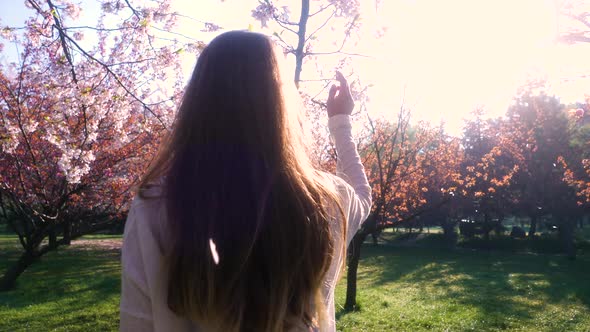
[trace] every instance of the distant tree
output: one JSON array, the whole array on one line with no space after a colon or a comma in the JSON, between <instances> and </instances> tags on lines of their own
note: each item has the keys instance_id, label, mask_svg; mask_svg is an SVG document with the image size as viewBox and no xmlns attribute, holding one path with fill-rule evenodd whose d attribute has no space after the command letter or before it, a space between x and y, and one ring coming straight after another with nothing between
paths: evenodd
<instances>
[{"instance_id":1,"label":"distant tree","mask_svg":"<svg viewBox=\"0 0 590 332\"><path fill-rule=\"evenodd\" d=\"M430 160L424 165L426 174L426 186L427 190L424 195L426 202L423 208L425 211L421 216L421 220L425 220L430 225L437 225L442 227L445 238L448 245L453 246L456 240L455 228L457 219L459 215L459 210L461 199L461 187L465 184L461 172L461 168L464 158L464 152L459 138L449 136L445 134L442 125L438 132L438 137L432 147L439 154L445 156L442 163L440 159L434 158Z\"/></svg>"},{"instance_id":2,"label":"distant tree","mask_svg":"<svg viewBox=\"0 0 590 332\"><path fill-rule=\"evenodd\" d=\"M470 220L470 225L463 225L467 228L481 226L481 231L487 239L492 230L500 228L502 219L509 213L515 199L511 184L515 175L521 167L522 159L522 154L518 145L511 140L509 129L502 120L483 120L483 109L476 109L473 113L473 119L466 122L463 137L464 158L462 166L462 177L463 183L460 189L462 214ZM483 216L483 220L479 220L478 216Z\"/></svg>"},{"instance_id":3,"label":"distant tree","mask_svg":"<svg viewBox=\"0 0 590 332\"><path fill-rule=\"evenodd\" d=\"M414 126L410 126L410 111L402 106L394 123L381 120L368 120L368 133L359 146L369 181L373 190L373 204L371 212L366 222L353 238L349 248L345 309L352 310L356 307L356 289L357 273L361 250L361 246L367 237L388 227L394 227L412 220L431 210L439 207L454 195L453 190L457 185L458 177L458 163L461 159L458 143L450 139L438 128L433 128L423 123ZM426 198L431 189L436 190L441 194L431 195L434 201L428 202Z\"/></svg>"},{"instance_id":4,"label":"distant tree","mask_svg":"<svg viewBox=\"0 0 590 332\"><path fill-rule=\"evenodd\" d=\"M508 111L508 116L512 127L513 139L523 149L523 167L515 179L515 187L519 195L519 209L531 218L530 236L535 235L538 219L542 216L551 216L559 228L566 251L572 257L576 255L573 246L573 221L581 211L577 203L576 192L564 179L565 168L561 161L568 163L579 158L572 146L572 135L571 124L564 107L557 98L541 93L533 93L527 90L517 97L514 104Z\"/></svg>"},{"instance_id":5,"label":"distant tree","mask_svg":"<svg viewBox=\"0 0 590 332\"><path fill-rule=\"evenodd\" d=\"M587 97L586 103L578 103L567 107L572 129L572 134L570 143L575 157L568 160L564 158L559 159L559 164L565 170L564 175L564 180L576 191L577 199L577 203L583 214L587 214L590 207L590 97ZM583 227L582 217L578 220Z\"/></svg>"}]
</instances>

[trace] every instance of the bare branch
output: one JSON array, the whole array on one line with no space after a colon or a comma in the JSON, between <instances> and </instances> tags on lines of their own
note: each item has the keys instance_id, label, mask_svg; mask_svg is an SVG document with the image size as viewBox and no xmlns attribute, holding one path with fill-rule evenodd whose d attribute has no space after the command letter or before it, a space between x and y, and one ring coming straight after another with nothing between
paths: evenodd
<instances>
[{"instance_id":1,"label":"bare branch","mask_svg":"<svg viewBox=\"0 0 590 332\"><path fill-rule=\"evenodd\" d=\"M151 28L158 31L162 32L167 33L185 38L191 40L195 41L197 39L186 35L178 32L166 30L153 26Z\"/></svg>"},{"instance_id":2,"label":"bare branch","mask_svg":"<svg viewBox=\"0 0 590 332\"><path fill-rule=\"evenodd\" d=\"M332 6L333 6L333 3L331 3L327 5L322 7L317 11L309 15L309 17L312 17L322 12Z\"/></svg>"},{"instance_id":3,"label":"bare branch","mask_svg":"<svg viewBox=\"0 0 590 332\"><path fill-rule=\"evenodd\" d=\"M283 50L284 49L286 49L288 53L294 53L295 51L295 49L282 38L279 33L274 33L273 36L277 38L280 43L282 43Z\"/></svg>"},{"instance_id":4,"label":"bare branch","mask_svg":"<svg viewBox=\"0 0 590 332\"><path fill-rule=\"evenodd\" d=\"M335 50L337 51L327 52L309 52L304 55L308 55L310 56L325 55L341 55L354 56L368 58L374 58L373 56L357 53L343 52L340 50Z\"/></svg>"},{"instance_id":5,"label":"bare branch","mask_svg":"<svg viewBox=\"0 0 590 332\"><path fill-rule=\"evenodd\" d=\"M132 6L128 0L124 0L128 7L138 19L141 19L141 16L139 12Z\"/></svg>"},{"instance_id":6,"label":"bare branch","mask_svg":"<svg viewBox=\"0 0 590 332\"><path fill-rule=\"evenodd\" d=\"M298 35L298 31L295 30L287 26L279 20L276 17L275 20L279 26L280 26L284 29L289 31L297 35Z\"/></svg>"},{"instance_id":7,"label":"bare branch","mask_svg":"<svg viewBox=\"0 0 590 332\"><path fill-rule=\"evenodd\" d=\"M327 103L315 99L311 99L311 102L320 106L323 108L327 108Z\"/></svg>"},{"instance_id":8,"label":"bare branch","mask_svg":"<svg viewBox=\"0 0 590 332\"><path fill-rule=\"evenodd\" d=\"M352 20L349 24L345 32L345 36L340 46L337 50L329 52L312 52L304 54L306 55L322 55L335 54L337 53L342 54L346 54L342 51L350 35L352 28L354 28L356 22L360 16L360 15L357 14ZM360 54L348 53L348 55L352 55L365 56Z\"/></svg>"},{"instance_id":9,"label":"bare branch","mask_svg":"<svg viewBox=\"0 0 590 332\"><path fill-rule=\"evenodd\" d=\"M320 30L325 27L328 22L333 18L336 13L335 9L328 18L315 30L306 38L306 42L310 40L314 35L315 34Z\"/></svg>"},{"instance_id":10,"label":"bare branch","mask_svg":"<svg viewBox=\"0 0 590 332\"><path fill-rule=\"evenodd\" d=\"M322 78L320 79L301 79L300 82L321 82L332 81L333 79L329 78L331 79L326 78Z\"/></svg>"},{"instance_id":11,"label":"bare branch","mask_svg":"<svg viewBox=\"0 0 590 332\"><path fill-rule=\"evenodd\" d=\"M101 28L89 26L70 26L68 27L63 27L61 28L65 31L70 30L78 30L85 29L97 31L106 32L110 32L128 30L135 29L132 27L128 27L108 28Z\"/></svg>"}]
</instances>

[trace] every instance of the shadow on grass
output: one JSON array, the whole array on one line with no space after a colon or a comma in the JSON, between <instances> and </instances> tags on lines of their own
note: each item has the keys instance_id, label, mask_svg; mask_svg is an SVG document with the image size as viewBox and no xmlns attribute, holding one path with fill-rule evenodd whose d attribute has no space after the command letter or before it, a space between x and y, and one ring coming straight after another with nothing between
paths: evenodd
<instances>
[{"instance_id":1,"label":"shadow on grass","mask_svg":"<svg viewBox=\"0 0 590 332\"><path fill-rule=\"evenodd\" d=\"M455 304L462 307L474 308L477 312L478 319L496 322L496 328L504 329L509 327L503 322L508 317L514 317L520 320L533 320L535 314L552 304L581 303L590 311L590 285L587 281L590 274L590 257L582 256L573 262L562 256L519 254L495 252L408 247L380 246L365 245L358 275L360 294L365 289L384 289L393 284L406 284L410 287L419 287L424 289L423 297L436 296L438 301ZM337 313L337 319L348 313L341 309Z\"/></svg>"},{"instance_id":2,"label":"shadow on grass","mask_svg":"<svg viewBox=\"0 0 590 332\"><path fill-rule=\"evenodd\" d=\"M118 324L118 309L120 289L120 252L116 250L92 250L69 247L65 247L47 254L31 266L18 279L15 289L5 292L0 292L0 330L6 331L29 330L39 330L90 331L115 330ZM12 249L6 250L6 246L2 246L0 252L0 268L4 269L20 255L20 251Z\"/></svg>"}]
</instances>

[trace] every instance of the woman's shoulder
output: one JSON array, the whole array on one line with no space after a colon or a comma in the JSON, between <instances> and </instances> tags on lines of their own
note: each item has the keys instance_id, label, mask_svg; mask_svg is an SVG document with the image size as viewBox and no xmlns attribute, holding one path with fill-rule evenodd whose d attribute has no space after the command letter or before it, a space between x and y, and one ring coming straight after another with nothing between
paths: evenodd
<instances>
[{"instance_id":1,"label":"woman's shoulder","mask_svg":"<svg viewBox=\"0 0 590 332\"><path fill-rule=\"evenodd\" d=\"M354 190L350 184L344 179L340 176L331 173L320 171L321 176L325 179L327 179L329 184L333 185L338 194L343 198L349 198L352 192L354 194Z\"/></svg>"},{"instance_id":2,"label":"woman's shoulder","mask_svg":"<svg viewBox=\"0 0 590 332\"><path fill-rule=\"evenodd\" d=\"M126 227L135 228L138 233L142 234L143 240L146 241L150 238L156 241L160 250L162 250L166 235L166 212L162 186L157 184L152 184L138 190L131 204Z\"/></svg>"},{"instance_id":3,"label":"woman's shoulder","mask_svg":"<svg viewBox=\"0 0 590 332\"><path fill-rule=\"evenodd\" d=\"M164 181L165 179L161 177L155 180L146 183L142 183L138 188L137 186L136 194L136 198L133 202L139 203L151 200L152 199L157 199L162 198L164 192L163 188L165 183Z\"/></svg>"},{"instance_id":4,"label":"woman's shoulder","mask_svg":"<svg viewBox=\"0 0 590 332\"><path fill-rule=\"evenodd\" d=\"M324 182L331 186L335 193L337 194L341 208L343 208L345 212L349 210L352 201L354 196L354 190L350 184L346 180L341 177L337 175L325 172L320 172L322 177L327 181Z\"/></svg>"},{"instance_id":5,"label":"woman's shoulder","mask_svg":"<svg viewBox=\"0 0 590 332\"><path fill-rule=\"evenodd\" d=\"M130 211L137 215L143 215L147 213L149 215L153 215L153 210L160 210L163 206L164 202L163 187L159 184L147 184L137 189L137 190L131 204Z\"/></svg>"}]
</instances>

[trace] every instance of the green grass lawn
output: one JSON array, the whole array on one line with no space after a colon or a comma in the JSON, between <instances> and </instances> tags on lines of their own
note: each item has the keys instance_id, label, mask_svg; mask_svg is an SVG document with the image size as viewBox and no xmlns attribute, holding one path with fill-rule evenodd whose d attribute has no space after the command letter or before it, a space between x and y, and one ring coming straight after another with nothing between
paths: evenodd
<instances>
[{"instance_id":1,"label":"green grass lawn","mask_svg":"<svg viewBox=\"0 0 590 332\"><path fill-rule=\"evenodd\" d=\"M338 330L348 331L590 331L590 258L584 255L572 262L561 256L501 253L503 252L449 251L440 249L365 245L359 275L359 312L345 313L340 309L344 299L345 288L343 279L337 290L337 308ZM74 246L49 254L32 267L21 277L16 290L0 294L0 331L103 331L116 330L118 325L119 280L120 272L119 253L115 250ZM0 268L5 268L9 261L17 257L18 243L11 236L0 236ZM105 237L97 237L89 241L102 241Z\"/></svg>"},{"instance_id":2,"label":"green grass lawn","mask_svg":"<svg viewBox=\"0 0 590 332\"><path fill-rule=\"evenodd\" d=\"M20 278L16 290L0 293L0 331L114 331L118 329L118 311L120 287L120 256L117 250L101 250L74 247L57 250L48 254L28 269ZM0 236L0 269L4 270L10 261L16 260L19 253L18 240L8 236Z\"/></svg>"},{"instance_id":3,"label":"green grass lawn","mask_svg":"<svg viewBox=\"0 0 590 332\"><path fill-rule=\"evenodd\" d=\"M496 331L502 330L521 331L590 331L590 260L584 256L573 262L561 256L525 255L496 252L449 251L426 248L366 246L359 274L360 302L361 308L359 312L345 313L341 310L337 312L339 329L346 331ZM345 287L340 287L337 292L337 303L343 303Z\"/></svg>"}]
</instances>

